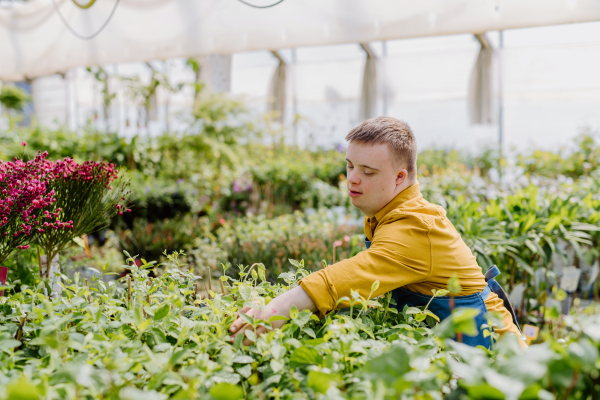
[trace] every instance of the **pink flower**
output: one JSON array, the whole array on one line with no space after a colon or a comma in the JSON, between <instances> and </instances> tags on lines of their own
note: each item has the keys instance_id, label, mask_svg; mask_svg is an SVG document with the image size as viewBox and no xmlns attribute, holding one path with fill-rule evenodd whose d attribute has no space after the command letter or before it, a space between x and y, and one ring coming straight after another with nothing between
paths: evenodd
<instances>
[{"instance_id":1,"label":"pink flower","mask_svg":"<svg viewBox=\"0 0 600 400\"><path fill-rule=\"evenodd\" d=\"M334 247L338 247L342 245L342 241L340 240L338 240L334 242L333 245Z\"/></svg>"},{"instance_id":2,"label":"pink flower","mask_svg":"<svg viewBox=\"0 0 600 400\"><path fill-rule=\"evenodd\" d=\"M271 308L271 312L274 313L276 313L276 309L275 308Z\"/></svg>"},{"instance_id":3,"label":"pink flower","mask_svg":"<svg viewBox=\"0 0 600 400\"><path fill-rule=\"evenodd\" d=\"M348 243L350 241L350 237L347 235L345 235L344 238L343 237L344 242Z\"/></svg>"},{"instance_id":4,"label":"pink flower","mask_svg":"<svg viewBox=\"0 0 600 400\"><path fill-rule=\"evenodd\" d=\"M23 148L24 147L28 144L24 141L22 143Z\"/></svg>"}]
</instances>

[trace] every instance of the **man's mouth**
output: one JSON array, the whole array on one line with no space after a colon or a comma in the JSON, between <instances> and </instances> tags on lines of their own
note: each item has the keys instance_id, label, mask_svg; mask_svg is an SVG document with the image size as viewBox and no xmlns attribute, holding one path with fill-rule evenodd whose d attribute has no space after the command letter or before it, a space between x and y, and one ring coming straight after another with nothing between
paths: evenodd
<instances>
[{"instance_id":1,"label":"man's mouth","mask_svg":"<svg viewBox=\"0 0 600 400\"><path fill-rule=\"evenodd\" d=\"M362 193L357 191L355 191L351 189L349 189L349 196L352 197L357 197L361 195L362 195Z\"/></svg>"}]
</instances>

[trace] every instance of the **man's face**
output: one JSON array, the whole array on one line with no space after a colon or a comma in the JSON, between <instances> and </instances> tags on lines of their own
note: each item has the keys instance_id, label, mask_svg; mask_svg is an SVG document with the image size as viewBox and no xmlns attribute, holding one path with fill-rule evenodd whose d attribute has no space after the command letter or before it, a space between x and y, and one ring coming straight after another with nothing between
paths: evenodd
<instances>
[{"instance_id":1,"label":"man's face","mask_svg":"<svg viewBox=\"0 0 600 400\"><path fill-rule=\"evenodd\" d=\"M357 142L350 142L346 153L347 167L347 183L352 204L369 217L373 216L393 199L397 194L396 189L406 176L406 170L394 166L388 144L365 144Z\"/></svg>"}]
</instances>

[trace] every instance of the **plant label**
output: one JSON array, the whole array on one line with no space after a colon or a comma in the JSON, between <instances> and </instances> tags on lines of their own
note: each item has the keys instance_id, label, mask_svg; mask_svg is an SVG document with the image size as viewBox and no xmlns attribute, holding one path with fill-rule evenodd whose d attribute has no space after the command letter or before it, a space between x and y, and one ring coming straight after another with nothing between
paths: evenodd
<instances>
[{"instance_id":1,"label":"plant label","mask_svg":"<svg viewBox=\"0 0 600 400\"><path fill-rule=\"evenodd\" d=\"M534 326L528 325L524 325L523 328L523 333L526 338L527 342L527 345L530 345L532 341L536 339L538 335L539 329L539 328Z\"/></svg>"},{"instance_id":2,"label":"plant label","mask_svg":"<svg viewBox=\"0 0 600 400\"><path fill-rule=\"evenodd\" d=\"M539 329L538 327L527 324L523 326L523 335L526 336L528 345L530 344L532 340L534 340L538 337Z\"/></svg>"}]
</instances>

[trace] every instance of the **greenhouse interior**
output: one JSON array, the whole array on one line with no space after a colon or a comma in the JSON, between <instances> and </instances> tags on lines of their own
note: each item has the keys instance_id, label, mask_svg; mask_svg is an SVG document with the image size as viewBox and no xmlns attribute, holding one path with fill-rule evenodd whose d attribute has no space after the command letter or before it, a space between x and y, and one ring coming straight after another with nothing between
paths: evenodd
<instances>
[{"instance_id":1,"label":"greenhouse interior","mask_svg":"<svg viewBox=\"0 0 600 400\"><path fill-rule=\"evenodd\" d=\"M519 400L600 399L600 2L594 0L29 0L0 0L0 399L206 399L211 400L266 399L496 399Z\"/></svg>"}]
</instances>

